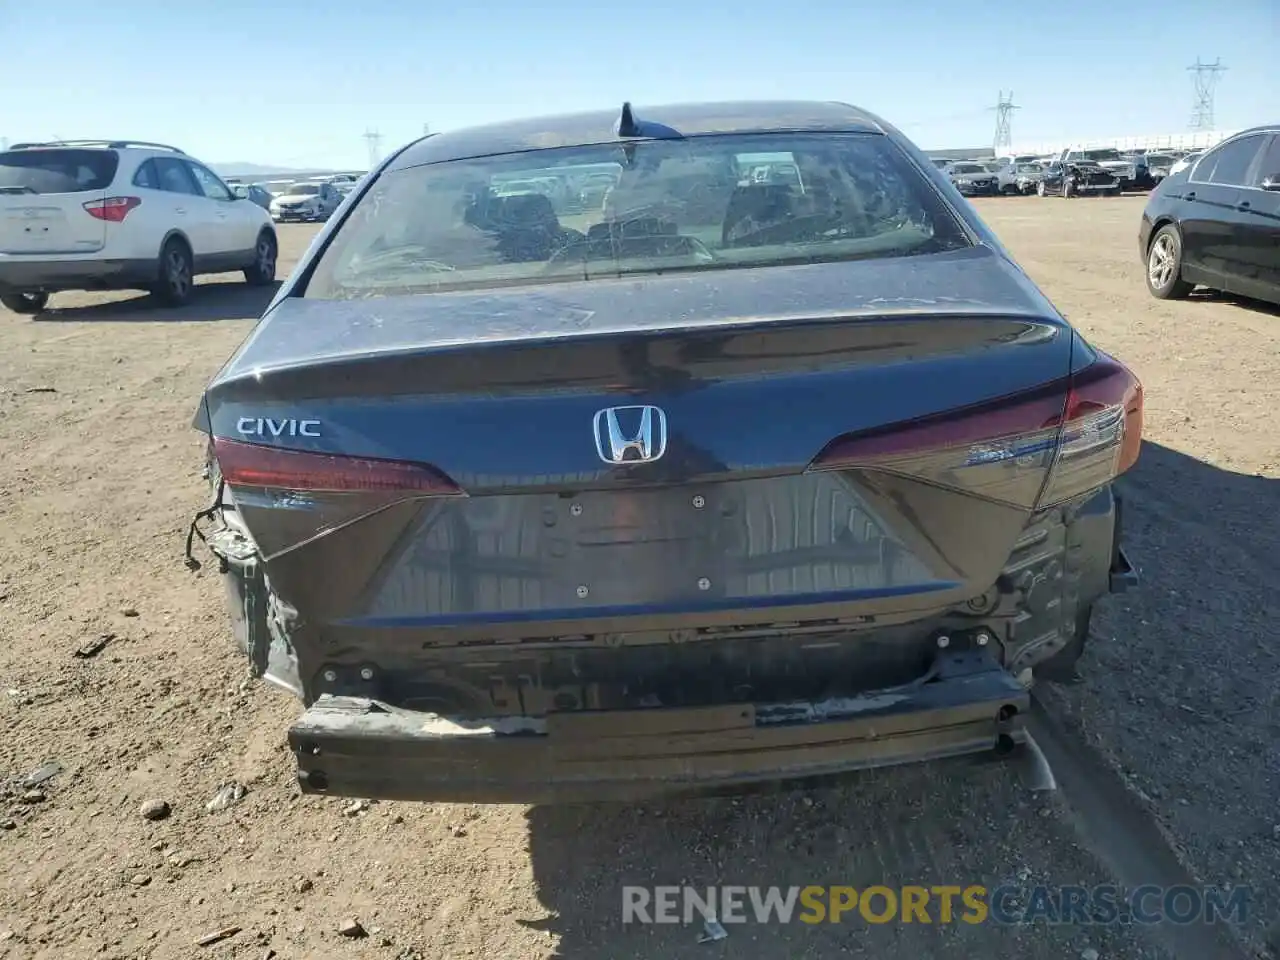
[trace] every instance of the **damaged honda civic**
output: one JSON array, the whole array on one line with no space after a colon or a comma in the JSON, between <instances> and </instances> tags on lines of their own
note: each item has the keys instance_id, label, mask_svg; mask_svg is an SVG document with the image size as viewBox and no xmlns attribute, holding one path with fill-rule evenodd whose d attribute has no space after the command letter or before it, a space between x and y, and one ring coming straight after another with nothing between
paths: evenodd
<instances>
[{"instance_id":1,"label":"damaged honda civic","mask_svg":"<svg viewBox=\"0 0 1280 960\"><path fill-rule=\"evenodd\" d=\"M193 424L207 436L211 503L193 522L186 555L198 535L217 558L237 639L256 674L302 701L288 736L304 793L383 799L528 803L633 800L1017 747L1034 681L1072 678L1096 604L1137 579L1123 548L1116 478L1135 465L1141 441L1144 391L1132 371L1085 340L1034 285L942 172L893 126L857 107L827 102L749 102L616 109L430 134L380 162L329 221L247 338L208 384Z\"/></svg>"}]
</instances>

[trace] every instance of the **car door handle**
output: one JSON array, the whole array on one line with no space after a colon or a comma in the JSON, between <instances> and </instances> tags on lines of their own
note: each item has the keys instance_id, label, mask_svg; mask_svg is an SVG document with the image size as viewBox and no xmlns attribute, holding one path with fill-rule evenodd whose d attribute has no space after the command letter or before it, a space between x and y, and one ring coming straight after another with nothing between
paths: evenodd
<instances>
[{"instance_id":1,"label":"car door handle","mask_svg":"<svg viewBox=\"0 0 1280 960\"><path fill-rule=\"evenodd\" d=\"M1196 191L1191 191L1185 195L1184 199L1190 201L1195 200L1196 196Z\"/></svg>"},{"instance_id":2,"label":"car door handle","mask_svg":"<svg viewBox=\"0 0 1280 960\"><path fill-rule=\"evenodd\" d=\"M175 208L174 212L179 215L185 215L187 211L185 208L179 207L180 208Z\"/></svg>"},{"instance_id":3,"label":"car door handle","mask_svg":"<svg viewBox=\"0 0 1280 960\"><path fill-rule=\"evenodd\" d=\"M1238 206L1237 209L1241 211L1246 211L1250 210L1251 206L1250 202L1246 200L1241 202Z\"/></svg>"}]
</instances>

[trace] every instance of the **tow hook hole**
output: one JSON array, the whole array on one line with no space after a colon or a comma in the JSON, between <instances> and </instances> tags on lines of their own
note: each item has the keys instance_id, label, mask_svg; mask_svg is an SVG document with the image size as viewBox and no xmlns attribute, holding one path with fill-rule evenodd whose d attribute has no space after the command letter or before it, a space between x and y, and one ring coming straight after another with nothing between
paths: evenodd
<instances>
[{"instance_id":1,"label":"tow hook hole","mask_svg":"<svg viewBox=\"0 0 1280 960\"><path fill-rule=\"evenodd\" d=\"M311 770L306 773L306 781L308 786L313 789L319 791L325 791L328 787L328 781L327 776L323 771L317 770Z\"/></svg>"},{"instance_id":2,"label":"tow hook hole","mask_svg":"<svg viewBox=\"0 0 1280 960\"><path fill-rule=\"evenodd\" d=\"M1017 707L1012 705L1004 705L999 710L997 714L997 722L1006 722L1013 718L1018 712Z\"/></svg>"}]
</instances>

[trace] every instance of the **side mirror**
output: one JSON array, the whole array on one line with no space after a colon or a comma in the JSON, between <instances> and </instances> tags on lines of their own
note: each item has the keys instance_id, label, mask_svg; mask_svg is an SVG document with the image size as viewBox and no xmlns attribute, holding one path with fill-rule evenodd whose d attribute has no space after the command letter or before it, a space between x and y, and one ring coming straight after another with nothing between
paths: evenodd
<instances>
[{"instance_id":1,"label":"side mirror","mask_svg":"<svg viewBox=\"0 0 1280 960\"><path fill-rule=\"evenodd\" d=\"M1261 188L1265 191L1274 192L1280 192L1280 171L1264 178L1261 184Z\"/></svg>"}]
</instances>

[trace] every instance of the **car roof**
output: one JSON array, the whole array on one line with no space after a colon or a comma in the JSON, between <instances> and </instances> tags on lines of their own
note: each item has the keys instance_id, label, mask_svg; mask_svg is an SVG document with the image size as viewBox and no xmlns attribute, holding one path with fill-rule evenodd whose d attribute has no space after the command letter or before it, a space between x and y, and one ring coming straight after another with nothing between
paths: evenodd
<instances>
[{"instance_id":1,"label":"car roof","mask_svg":"<svg viewBox=\"0 0 1280 960\"><path fill-rule=\"evenodd\" d=\"M691 136L791 132L839 132L886 133L886 125L870 113L845 103L817 101L734 101L629 108L638 127L638 136L622 137L617 130L625 108L522 119L429 135L408 146L388 164L389 171L418 165L533 150Z\"/></svg>"},{"instance_id":2,"label":"car roof","mask_svg":"<svg viewBox=\"0 0 1280 960\"><path fill-rule=\"evenodd\" d=\"M138 140L61 140L57 141L17 143L7 148L14 151L72 149L92 149L122 151L141 151L149 153L159 152L186 155L180 148L165 144Z\"/></svg>"},{"instance_id":3,"label":"car roof","mask_svg":"<svg viewBox=\"0 0 1280 960\"><path fill-rule=\"evenodd\" d=\"M1280 133L1280 123L1274 123L1272 124L1265 124L1238 131L1227 138L1223 140L1234 139L1238 137L1251 134L1266 133ZM1203 151L1212 148L1202 148Z\"/></svg>"}]
</instances>

